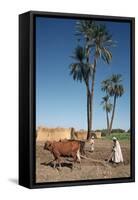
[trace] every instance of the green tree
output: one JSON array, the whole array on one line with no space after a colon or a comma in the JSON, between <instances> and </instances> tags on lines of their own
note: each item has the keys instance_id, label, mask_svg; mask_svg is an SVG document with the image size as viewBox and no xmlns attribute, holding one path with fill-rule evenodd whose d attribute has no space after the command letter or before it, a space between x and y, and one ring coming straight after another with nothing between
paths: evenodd
<instances>
[{"instance_id":1,"label":"green tree","mask_svg":"<svg viewBox=\"0 0 138 200\"><path fill-rule=\"evenodd\" d=\"M70 65L70 73L73 77L73 79L81 82L83 81L84 82L86 86L87 96L87 119L88 133L90 130L90 115L89 111L90 111L89 107L90 103L89 104L90 98L90 94L89 81L90 75L91 77L92 70L91 65L90 67L86 60L86 51L83 47L79 46L78 45L74 52L73 56L71 56L75 62Z\"/></svg>"},{"instance_id":2,"label":"green tree","mask_svg":"<svg viewBox=\"0 0 138 200\"><path fill-rule=\"evenodd\" d=\"M110 51L110 47L113 46L112 37L109 33L105 25L97 24L93 21L89 20L82 20L77 23L77 35L79 36L83 36L84 42L85 40L86 58L87 65L92 67L92 74L90 79L89 79L91 82L90 94L89 99L89 108L90 126L90 130L92 130L93 124L93 103L94 93L95 79L97 63L98 59L102 58L102 60L108 64L109 64L112 58L112 55ZM88 131L88 134L87 139L91 138L90 137L90 131ZM90 66L90 57L92 57L92 63Z\"/></svg>"},{"instance_id":3,"label":"green tree","mask_svg":"<svg viewBox=\"0 0 138 200\"><path fill-rule=\"evenodd\" d=\"M103 107L103 108L106 112L107 128L107 132L109 133L109 123L110 125L109 119L109 115L107 115L111 112L112 108L112 105L109 100L109 95L105 95L107 96L102 97L102 102L101 103Z\"/></svg>"},{"instance_id":4,"label":"green tree","mask_svg":"<svg viewBox=\"0 0 138 200\"><path fill-rule=\"evenodd\" d=\"M118 74L113 74L110 78L103 81L102 84L101 89L107 93L110 97L113 97L113 107L112 112L111 119L109 127L109 134L111 133L112 129L113 122L115 113L116 104L117 98L122 96L124 93L124 88L122 84L121 85L122 79L122 75Z\"/></svg>"},{"instance_id":5,"label":"green tree","mask_svg":"<svg viewBox=\"0 0 138 200\"><path fill-rule=\"evenodd\" d=\"M127 133L130 133L130 127L127 131Z\"/></svg>"},{"instance_id":6,"label":"green tree","mask_svg":"<svg viewBox=\"0 0 138 200\"><path fill-rule=\"evenodd\" d=\"M93 39L94 35L95 27L95 22L91 20L81 20L77 22L76 30L76 34L79 38L79 41L81 37L82 38L84 42L85 55L87 66L88 67L89 65L90 69L91 70L88 70L89 77L88 82L89 88L89 92L87 92L87 108L88 130L87 139L89 139L91 135L92 125L92 115L91 92L90 83L93 72L93 62L92 64L90 63L91 49L90 45L89 45Z\"/></svg>"}]
</instances>

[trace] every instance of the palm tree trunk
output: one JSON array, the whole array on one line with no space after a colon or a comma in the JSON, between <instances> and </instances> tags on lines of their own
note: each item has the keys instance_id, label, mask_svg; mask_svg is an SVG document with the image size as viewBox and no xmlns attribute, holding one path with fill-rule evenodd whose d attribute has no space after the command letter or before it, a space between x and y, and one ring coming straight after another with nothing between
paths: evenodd
<instances>
[{"instance_id":1,"label":"palm tree trunk","mask_svg":"<svg viewBox=\"0 0 138 200\"><path fill-rule=\"evenodd\" d=\"M93 125L93 104L94 90L95 81L96 67L96 58L94 61L94 66L92 78L92 85L91 89L90 102L90 127L92 131ZM90 137L89 135L89 137L88 140Z\"/></svg>"},{"instance_id":2,"label":"palm tree trunk","mask_svg":"<svg viewBox=\"0 0 138 200\"><path fill-rule=\"evenodd\" d=\"M114 99L114 101L112 115L111 120L109 128L109 136L111 134L112 128L114 117L116 104L116 98L117 98L115 94Z\"/></svg>"},{"instance_id":3,"label":"palm tree trunk","mask_svg":"<svg viewBox=\"0 0 138 200\"><path fill-rule=\"evenodd\" d=\"M87 138L88 140L91 136L91 104L90 106L91 102L91 96L89 88L89 82L86 84L88 84L87 95L87 117L88 129ZM89 52L90 54L89 50L90 51L89 47L86 48L87 56L86 61L88 65L89 63ZM88 38L86 40L88 43Z\"/></svg>"},{"instance_id":4,"label":"palm tree trunk","mask_svg":"<svg viewBox=\"0 0 138 200\"><path fill-rule=\"evenodd\" d=\"M89 80L84 79L86 85L87 97L87 139L89 135L90 137L90 130L91 132L90 123L90 91L89 84ZM84 77L85 77L83 70L82 72Z\"/></svg>"},{"instance_id":5,"label":"palm tree trunk","mask_svg":"<svg viewBox=\"0 0 138 200\"><path fill-rule=\"evenodd\" d=\"M109 120L108 111L106 109L106 113L107 125L107 132L109 135Z\"/></svg>"},{"instance_id":6,"label":"palm tree trunk","mask_svg":"<svg viewBox=\"0 0 138 200\"><path fill-rule=\"evenodd\" d=\"M89 101L90 107L90 129L92 132L92 106L91 93L90 95L90 103ZM87 138L89 139L91 136L91 135Z\"/></svg>"},{"instance_id":7,"label":"palm tree trunk","mask_svg":"<svg viewBox=\"0 0 138 200\"><path fill-rule=\"evenodd\" d=\"M87 76L86 78L85 73L83 69L82 68L82 72L85 84L86 84L87 98L87 139L90 134L91 129L90 126L90 92L89 83L89 79L87 79ZM89 62L89 60L87 57L87 62Z\"/></svg>"},{"instance_id":8,"label":"palm tree trunk","mask_svg":"<svg viewBox=\"0 0 138 200\"><path fill-rule=\"evenodd\" d=\"M88 130L87 138L89 134L90 136L90 130L91 132L90 125L90 98L89 91L87 88L87 132Z\"/></svg>"}]
</instances>

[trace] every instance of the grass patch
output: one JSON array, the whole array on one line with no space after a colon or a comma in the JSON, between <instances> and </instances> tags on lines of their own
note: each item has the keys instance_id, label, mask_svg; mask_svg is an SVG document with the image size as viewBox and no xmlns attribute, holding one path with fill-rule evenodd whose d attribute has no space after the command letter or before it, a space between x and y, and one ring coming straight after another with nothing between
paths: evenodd
<instances>
[{"instance_id":1,"label":"grass patch","mask_svg":"<svg viewBox=\"0 0 138 200\"><path fill-rule=\"evenodd\" d=\"M107 139L112 140L113 137L115 137L119 140L130 140L130 133L111 133L111 135L107 135L104 137L103 138L103 139Z\"/></svg>"}]
</instances>

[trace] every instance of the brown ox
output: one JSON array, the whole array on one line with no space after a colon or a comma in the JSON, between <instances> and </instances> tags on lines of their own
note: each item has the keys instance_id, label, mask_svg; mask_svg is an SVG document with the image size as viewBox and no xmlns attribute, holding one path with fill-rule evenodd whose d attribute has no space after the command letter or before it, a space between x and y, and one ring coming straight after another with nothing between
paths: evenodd
<instances>
[{"instance_id":1,"label":"brown ox","mask_svg":"<svg viewBox=\"0 0 138 200\"><path fill-rule=\"evenodd\" d=\"M61 158L60 158L61 156L66 157L64 156L69 156L73 157L74 164L77 160L77 158L78 158L80 165L80 169L81 167L80 150L80 146L81 146L79 141L69 140L63 140L65 141L53 142L47 141L44 146L45 151L46 150L49 150L53 155L54 156L54 160L53 161L59 161L58 162L60 169L61 167ZM55 169L56 163L55 162L54 163L54 167ZM73 167L73 162L72 164L72 169Z\"/></svg>"}]
</instances>

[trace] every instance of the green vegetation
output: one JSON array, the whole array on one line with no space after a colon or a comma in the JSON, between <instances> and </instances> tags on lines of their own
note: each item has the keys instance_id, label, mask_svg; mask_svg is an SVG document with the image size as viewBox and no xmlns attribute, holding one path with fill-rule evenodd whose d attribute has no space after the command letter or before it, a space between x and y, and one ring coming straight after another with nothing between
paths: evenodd
<instances>
[{"instance_id":1,"label":"green vegetation","mask_svg":"<svg viewBox=\"0 0 138 200\"><path fill-rule=\"evenodd\" d=\"M106 99L106 103L104 100L104 107L106 111L110 104L111 108L110 111L110 113L112 108L111 120L110 118L110 124L109 122L109 118L108 121L108 125L107 127L109 136L111 134L112 128L115 112L117 98L122 96L124 93L124 88L122 84L121 85L122 79L122 75L120 74L113 74L112 76L107 79L103 81L102 82L101 86L101 90L105 92L107 96ZM113 99L113 103L107 102L109 101L109 97ZM108 115L108 112L107 113Z\"/></svg>"},{"instance_id":2,"label":"green vegetation","mask_svg":"<svg viewBox=\"0 0 138 200\"><path fill-rule=\"evenodd\" d=\"M110 99L109 95L105 95L107 96L102 97L102 100L101 105L103 106L103 110L107 111L106 112L107 128L108 134L109 132L109 115L108 115L111 111L113 106L110 102L110 101L109 97Z\"/></svg>"},{"instance_id":3,"label":"green vegetation","mask_svg":"<svg viewBox=\"0 0 138 200\"><path fill-rule=\"evenodd\" d=\"M119 140L130 140L130 133L112 133L111 135L107 135L104 137L103 138L103 139L107 139L112 140L112 136L113 138L114 136Z\"/></svg>"},{"instance_id":4,"label":"green vegetation","mask_svg":"<svg viewBox=\"0 0 138 200\"><path fill-rule=\"evenodd\" d=\"M112 129L111 133L125 133L126 131L124 129L118 128L116 129ZM106 136L108 133L108 129L98 129L94 131L99 132L103 133L102 134L102 136ZM131 131L127 132L127 133L131 133L129 132Z\"/></svg>"},{"instance_id":5,"label":"green vegetation","mask_svg":"<svg viewBox=\"0 0 138 200\"><path fill-rule=\"evenodd\" d=\"M130 133L130 127L127 131L127 133Z\"/></svg>"}]
</instances>

